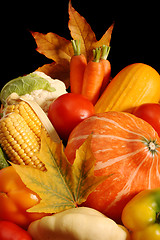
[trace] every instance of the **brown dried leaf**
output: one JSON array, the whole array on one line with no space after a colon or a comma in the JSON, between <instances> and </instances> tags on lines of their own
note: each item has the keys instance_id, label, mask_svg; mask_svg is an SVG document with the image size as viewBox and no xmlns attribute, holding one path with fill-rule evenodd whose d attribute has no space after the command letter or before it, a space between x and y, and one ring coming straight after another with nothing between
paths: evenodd
<instances>
[{"instance_id":1,"label":"brown dried leaf","mask_svg":"<svg viewBox=\"0 0 160 240\"><path fill-rule=\"evenodd\" d=\"M33 37L34 37L37 44L37 51L42 54L56 62L56 63L47 64L39 68L38 67L38 71L42 71L53 78L57 78L61 80L65 83L68 88L69 84L70 64L70 60L74 53L73 52L71 41L59 36L55 33L51 33L44 34L36 32L31 32ZM68 10L69 14L69 21L68 25L72 38L76 40L77 39L81 40L81 53L85 55L88 61L92 59L92 54L93 56L92 50L97 47L104 45L110 45L111 36L114 25L113 23L98 42L96 36L92 29L83 16L80 15L72 6L71 1L69 1L69 6Z\"/></svg>"},{"instance_id":2,"label":"brown dried leaf","mask_svg":"<svg viewBox=\"0 0 160 240\"><path fill-rule=\"evenodd\" d=\"M114 22L108 29L99 41L93 43L92 48L93 46L93 49L98 47L104 45L110 46L111 37L114 26Z\"/></svg>"},{"instance_id":3,"label":"brown dried leaf","mask_svg":"<svg viewBox=\"0 0 160 240\"><path fill-rule=\"evenodd\" d=\"M95 34L92 30L90 26L87 22L84 17L82 17L72 6L70 1L69 3L69 10L68 8L69 14L69 21L68 25L72 38L76 40L77 39L81 40L81 53L84 54L88 61L91 59L92 55L92 44L97 41L96 38Z\"/></svg>"},{"instance_id":4,"label":"brown dried leaf","mask_svg":"<svg viewBox=\"0 0 160 240\"><path fill-rule=\"evenodd\" d=\"M44 55L48 58L51 59L57 63L61 63L61 60L66 60L69 62L71 58L72 55L74 54L72 46L71 41L68 40L54 33L50 32L46 34L41 33L37 32L31 32L32 36L34 37L37 44L37 48L36 50L40 53Z\"/></svg>"},{"instance_id":5,"label":"brown dried leaf","mask_svg":"<svg viewBox=\"0 0 160 240\"><path fill-rule=\"evenodd\" d=\"M98 42L95 34L93 31L90 26L85 19L85 18L80 15L72 6L70 0L69 5L69 15L70 19L68 25L71 35L73 39L77 39L81 40L81 53L84 54L88 61L91 60L93 55L92 50L97 47L104 45L110 46L110 43L112 32L114 25L113 23Z\"/></svg>"},{"instance_id":6,"label":"brown dried leaf","mask_svg":"<svg viewBox=\"0 0 160 240\"><path fill-rule=\"evenodd\" d=\"M52 78L55 79L59 79L64 82L67 88L69 87L70 83L70 75L69 66L69 62L67 61L62 60L61 63L55 63L55 62L48 64L43 65L43 66L38 68L37 71L39 71L43 72L48 75Z\"/></svg>"}]
</instances>

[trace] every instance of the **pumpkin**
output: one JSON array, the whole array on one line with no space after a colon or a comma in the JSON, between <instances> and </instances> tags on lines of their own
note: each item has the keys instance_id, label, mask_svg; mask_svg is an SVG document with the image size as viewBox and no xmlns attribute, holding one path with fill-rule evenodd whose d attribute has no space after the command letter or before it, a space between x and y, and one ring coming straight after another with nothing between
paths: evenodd
<instances>
[{"instance_id":1,"label":"pumpkin","mask_svg":"<svg viewBox=\"0 0 160 240\"><path fill-rule=\"evenodd\" d=\"M148 65L141 63L136 63L128 66L123 69L115 76L107 87L104 92L95 105L95 109L96 113L111 111L120 111L133 112L134 108L139 106L144 103L158 103L160 99L160 95L159 91L160 87L160 78L159 74L155 69Z\"/></svg>"},{"instance_id":2,"label":"pumpkin","mask_svg":"<svg viewBox=\"0 0 160 240\"><path fill-rule=\"evenodd\" d=\"M153 127L143 120L129 113L111 111L106 113L100 113L88 118L79 124L72 132L69 138L65 151L66 156L71 163L73 163L75 157L76 151L90 134L92 134L91 144L91 148L95 158L96 158L95 168L94 172L96 176L112 174L111 176L96 188L96 190L91 193L84 204L84 206L93 208L100 211L104 214L120 223L120 219L122 211L127 202L134 196L141 191L145 189L150 189L160 187L160 139Z\"/></svg>"}]
</instances>

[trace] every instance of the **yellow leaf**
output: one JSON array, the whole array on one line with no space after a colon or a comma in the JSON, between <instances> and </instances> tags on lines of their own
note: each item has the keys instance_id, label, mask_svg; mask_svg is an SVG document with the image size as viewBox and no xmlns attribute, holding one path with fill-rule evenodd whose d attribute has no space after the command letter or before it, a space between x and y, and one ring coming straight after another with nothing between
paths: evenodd
<instances>
[{"instance_id":1,"label":"yellow leaf","mask_svg":"<svg viewBox=\"0 0 160 240\"><path fill-rule=\"evenodd\" d=\"M26 166L12 164L26 186L39 195L41 199L40 203L36 205L28 210L30 212L35 212L56 213L67 209L76 207L80 204L85 201L89 194L101 183L109 176L94 176L94 166L95 160L92 153L90 146L91 136L86 140L82 146L78 149L76 154L76 158L72 166L70 163L69 163L64 153L62 143L54 143L43 131L42 136L41 148L38 155L40 160L44 162L46 167L47 171L45 172Z\"/></svg>"}]
</instances>

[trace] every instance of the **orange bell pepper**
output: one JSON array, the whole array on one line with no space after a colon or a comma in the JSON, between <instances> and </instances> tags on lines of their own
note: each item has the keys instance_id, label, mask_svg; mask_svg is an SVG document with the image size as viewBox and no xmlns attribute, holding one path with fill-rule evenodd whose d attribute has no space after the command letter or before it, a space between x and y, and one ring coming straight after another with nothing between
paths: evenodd
<instances>
[{"instance_id":1,"label":"orange bell pepper","mask_svg":"<svg viewBox=\"0 0 160 240\"><path fill-rule=\"evenodd\" d=\"M0 220L5 220L13 222L20 226L24 228L27 228L32 221L37 220L47 215L49 214L41 213L30 213L26 211L28 209L32 207L40 202L40 199L38 195L26 187L24 183L23 183L21 179L12 166L9 166L9 167L1 169L0 172Z\"/></svg>"}]
</instances>

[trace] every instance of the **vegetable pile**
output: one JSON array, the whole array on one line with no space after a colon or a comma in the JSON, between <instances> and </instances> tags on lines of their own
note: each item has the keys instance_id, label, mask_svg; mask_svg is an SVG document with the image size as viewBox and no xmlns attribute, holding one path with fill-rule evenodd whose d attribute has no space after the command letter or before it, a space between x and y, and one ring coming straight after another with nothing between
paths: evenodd
<instances>
[{"instance_id":1,"label":"vegetable pile","mask_svg":"<svg viewBox=\"0 0 160 240\"><path fill-rule=\"evenodd\" d=\"M38 52L53 60L53 63L39 67L36 71L25 76L21 76L8 82L2 89L0 94L1 106L0 133L0 239L31 239L35 240L48 239L92 240L99 239L127 240L160 239L160 233L160 127L160 97L159 93L160 85L160 74L149 65L142 63L136 63L125 67L115 77L111 76L111 64L107 58L110 51L110 41L114 25L113 23L98 42L95 34L85 19L72 6L69 0L69 21L68 26L73 40L70 41L53 33L44 34L36 32L31 32L36 41Z\"/></svg>"}]
</instances>

